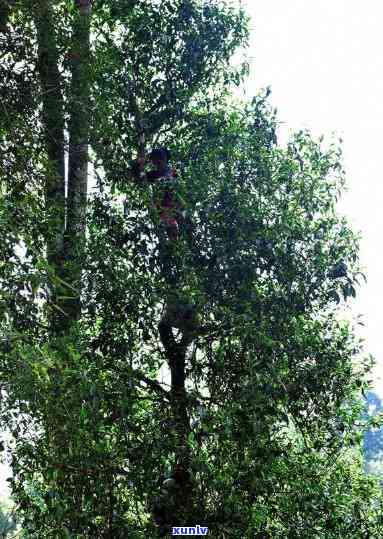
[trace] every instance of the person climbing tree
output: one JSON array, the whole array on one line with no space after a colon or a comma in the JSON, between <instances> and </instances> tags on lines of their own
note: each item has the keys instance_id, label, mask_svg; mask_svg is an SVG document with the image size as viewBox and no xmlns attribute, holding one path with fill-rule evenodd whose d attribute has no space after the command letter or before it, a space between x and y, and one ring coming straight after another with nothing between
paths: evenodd
<instances>
[{"instance_id":1,"label":"person climbing tree","mask_svg":"<svg viewBox=\"0 0 383 539\"><path fill-rule=\"evenodd\" d=\"M150 183L159 188L160 192L154 195L154 205L158 211L160 222L165 226L169 239L176 240L179 238L179 226L183 218L182 212L184 204L176 189L178 179L176 170L169 165L170 153L167 148L157 148L152 150L149 158L153 166L152 170L145 172L146 157L142 156L133 162L131 169L132 175L135 181L140 184Z\"/></svg>"}]
</instances>

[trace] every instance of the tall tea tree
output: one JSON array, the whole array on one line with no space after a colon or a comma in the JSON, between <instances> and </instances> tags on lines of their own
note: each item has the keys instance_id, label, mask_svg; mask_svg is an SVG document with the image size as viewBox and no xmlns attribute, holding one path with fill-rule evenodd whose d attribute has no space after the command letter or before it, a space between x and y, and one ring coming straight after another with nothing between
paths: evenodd
<instances>
[{"instance_id":1,"label":"tall tea tree","mask_svg":"<svg viewBox=\"0 0 383 539\"><path fill-rule=\"evenodd\" d=\"M2 209L3 245L5 264L2 268L3 299L2 303L5 358L14 357L28 369L48 373L54 398L49 404L40 388L24 385L28 392L21 397L19 383L7 383L8 403L28 416L28 421L21 415L14 433L15 439L22 439L29 427L34 426L33 437L42 448L31 468L38 469L45 486L54 484L62 496L56 497L57 513L51 508L46 526L60 526L65 522L70 530L85 531L86 527L79 511L83 495L75 473L66 481L56 475L57 463L65 453L78 452L81 462L86 454L84 444L78 440L66 449L70 428L60 397L71 377L72 351L77 344L75 321L81 318L80 298L85 248L85 212L87 185L88 143L92 143L97 155L107 161L100 148L100 126L104 135L109 133L110 120L105 102L113 105L112 118L128 116L131 128L130 153L135 151L138 130L144 129L149 138L179 120L192 97L221 82L230 82L232 76L224 76L226 63L234 50L247 37L243 12L237 12L221 3L169 2L153 8L142 2L49 2L2 3L1 19L6 47L2 90L5 113L1 131L2 157ZM168 87L153 92L155 73L161 79L164 70L177 67L183 70L182 84L170 92ZM172 35L172 48L160 33L148 49L148 30L162 20L168 37ZM135 58L127 67L127 75L121 86L117 61L112 58ZM22 508L28 499L21 474L17 489ZM115 147L123 140L125 134L122 128L120 133L114 132ZM115 479L109 475L106 490L112 494ZM173 84L178 70L164 77ZM20 459L15 457L14 464L17 482ZM108 516L104 529L112 530L114 525ZM35 523L40 519L28 509L29 519ZM76 511L62 509L67 501ZM64 158L66 149L69 155L67 172ZM42 351L50 366L45 371ZM85 518L94 525L94 514ZM76 409L83 404L81 393ZM64 185L66 173L68 177L67 192ZM76 465L82 474L83 464ZM154 110L155 122L150 119Z\"/></svg>"},{"instance_id":2,"label":"tall tea tree","mask_svg":"<svg viewBox=\"0 0 383 539\"><path fill-rule=\"evenodd\" d=\"M139 537L143 533L155 536L150 510L161 508L166 518L160 534L166 533L169 525L194 525L196 522L209 527L210 534L220 537L350 536L356 528L362 534L380 535L378 489L363 476L357 454L352 448L359 436L356 420L360 415L359 390L370 360L359 364L352 359L361 352L351 328L338 320L336 303L352 294L359 273L357 237L334 211L343 183L340 154L336 145L326 149L306 133L296 134L286 149L277 148L274 121L262 95L244 110L226 105L212 112L201 108L189 112L189 127L179 125L166 141L184 165L183 178L193 236L184 235L178 245L182 262L173 315L184 312L182 304L192 304L197 310L197 318L170 321L169 298L172 298L159 249L158 226L149 220L144 193L133 186L128 189L132 215L128 220L112 194L105 192L93 196L89 208L89 238L84 269L84 305L86 306L76 332L67 342L65 357L51 346L37 347L21 343L7 355L7 366L17 366L18 394L38 410L61 406L66 415L68 448L53 454L37 429L33 439L21 438L16 466L18 471L14 486L25 513L25 525L38 536L61 529L87 536ZM169 347L159 330L167 307L171 347L188 339L184 350L177 350L182 370L188 438L186 445L192 479L182 491L163 488L163 480L173 471L181 432L175 416ZM61 371L64 382L58 386L52 375L52 365ZM36 472L36 461L47 463L44 476Z\"/></svg>"}]
</instances>

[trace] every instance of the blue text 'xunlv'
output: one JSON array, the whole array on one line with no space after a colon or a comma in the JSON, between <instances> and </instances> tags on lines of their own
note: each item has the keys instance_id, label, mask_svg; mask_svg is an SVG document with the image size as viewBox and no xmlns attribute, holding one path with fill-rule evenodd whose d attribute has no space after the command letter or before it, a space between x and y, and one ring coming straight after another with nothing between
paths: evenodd
<instances>
[{"instance_id":1,"label":"blue text 'xunlv'","mask_svg":"<svg viewBox=\"0 0 383 539\"><path fill-rule=\"evenodd\" d=\"M172 527L172 535L203 535L207 535L208 531L208 527L201 527L198 525L194 527Z\"/></svg>"}]
</instances>

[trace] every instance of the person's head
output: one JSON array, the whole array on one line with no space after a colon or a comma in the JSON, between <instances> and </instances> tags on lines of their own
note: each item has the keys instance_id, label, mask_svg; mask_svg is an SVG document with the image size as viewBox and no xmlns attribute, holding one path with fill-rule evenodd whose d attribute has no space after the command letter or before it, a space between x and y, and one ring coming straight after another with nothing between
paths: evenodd
<instances>
[{"instance_id":1,"label":"person's head","mask_svg":"<svg viewBox=\"0 0 383 539\"><path fill-rule=\"evenodd\" d=\"M157 149L153 149L150 155L150 159L154 167L158 170L164 170L166 167L168 163L170 156L169 150L166 148L155 148Z\"/></svg>"}]
</instances>

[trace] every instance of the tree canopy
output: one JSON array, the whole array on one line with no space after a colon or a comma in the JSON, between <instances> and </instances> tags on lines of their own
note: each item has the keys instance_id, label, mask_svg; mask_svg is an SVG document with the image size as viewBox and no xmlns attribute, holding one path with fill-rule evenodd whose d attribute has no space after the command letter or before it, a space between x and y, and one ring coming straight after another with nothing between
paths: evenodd
<instances>
[{"instance_id":1,"label":"tree canopy","mask_svg":"<svg viewBox=\"0 0 383 539\"><path fill-rule=\"evenodd\" d=\"M247 17L239 7L223 1L166 0L161 2L122 0L32 2L0 2L0 25L3 54L0 83L2 118L0 126L1 328L0 357L2 426L11 430L12 491L26 537L154 537L168 534L172 526L206 526L213 537L324 537L378 537L382 535L381 500L378 483L363 473L360 445L361 391L367 388L372 359L364 351L351 325L338 316L341 305L355 295L362 273L358 258L358 237L335 208L345 183L340 146L299 131L284 148L277 141L278 120L268 101L269 90L262 91L249 102L237 102L230 96L231 85L240 83L248 68L228 68L232 54L247 43ZM179 175L179 190L187 206L178 241L167 239L152 204L153 192L131 181L129 166L142 144L168 146Z\"/></svg>"}]
</instances>

